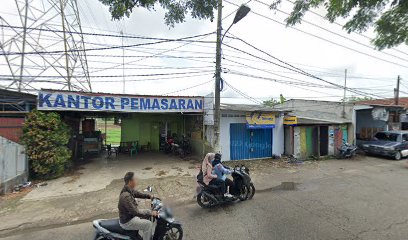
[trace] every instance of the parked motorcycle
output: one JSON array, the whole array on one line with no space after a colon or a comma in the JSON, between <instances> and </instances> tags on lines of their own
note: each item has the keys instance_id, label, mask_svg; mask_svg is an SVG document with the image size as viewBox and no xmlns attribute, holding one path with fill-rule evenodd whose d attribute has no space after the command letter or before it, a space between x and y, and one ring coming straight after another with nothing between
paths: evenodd
<instances>
[{"instance_id":1,"label":"parked motorcycle","mask_svg":"<svg viewBox=\"0 0 408 240\"><path fill-rule=\"evenodd\" d=\"M178 155L182 158L183 158L191 154L192 152L192 147L190 142L189 139L183 136L181 143L177 145L177 155Z\"/></svg>"},{"instance_id":2,"label":"parked motorcycle","mask_svg":"<svg viewBox=\"0 0 408 240\"><path fill-rule=\"evenodd\" d=\"M157 198L153 198L151 205L151 209L158 212L158 217L154 218L151 218L151 222L158 221L154 230L153 240L183 240L183 231L181 223L177 222L174 218L171 209L163 205L161 200ZM119 219L114 219L106 220L102 219L93 221L93 225L95 229L95 235L94 240L142 240L142 238L137 231L132 231L124 230L119 224ZM152 187L148 187L145 191L152 192Z\"/></svg>"},{"instance_id":3,"label":"parked motorcycle","mask_svg":"<svg viewBox=\"0 0 408 240\"><path fill-rule=\"evenodd\" d=\"M357 146L350 144L344 141L343 142L343 143L339 149L338 148L339 152L338 157L341 159L351 158L355 156L356 155L357 147Z\"/></svg>"},{"instance_id":4,"label":"parked motorcycle","mask_svg":"<svg viewBox=\"0 0 408 240\"><path fill-rule=\"evenodd\" d=\"M173 137L167 137L167 138L164 148L165 153L168 154L173 152L174 148L175 141Z\"/></svg>"},{"instance_id":5,"label":"parked motorcycle","mask_svg":"<svg viewBox=\"0 0 408 240\"><path fill-rule=\"evenodd\" d=\"M218 186L210 185L206 185L203 181L197 180L200 187L199 192L197 196L197 203L203 208L209 208L224 203L233 202L237 200L244 201L250 197L251 199L255 193L255 188L253 184L249 175L249 169L247 169L243 166L239 167L237 166L232 169L232 175L234 186L230 189L230 193L233 197L227 197L223 194Z\"/></svg>"}]
</instances>

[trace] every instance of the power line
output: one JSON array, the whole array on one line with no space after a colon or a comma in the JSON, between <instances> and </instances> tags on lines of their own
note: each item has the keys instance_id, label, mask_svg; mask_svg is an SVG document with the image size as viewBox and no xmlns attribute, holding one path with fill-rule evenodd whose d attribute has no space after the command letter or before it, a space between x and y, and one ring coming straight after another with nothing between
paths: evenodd
<instances>
[{"instance_id":1,"label":"power line","mask_svg":"<svg viewBox=\"0 0 408 240\"><path fill-rule=\"evenodd\" d=\"M182 75L189 74L202 73L213 72L210 70L204 70L200 71L182 72L167 73L163 73L145 74L134 74L126 75L123 77L144 77L157 76L176 75ZM124 76L122 75L96 75L92 76L89 77L93 78L120 78ZM42 75L41 78L58 78L61 76L52 76ZM12 77L12 75L1 75L0 73L0 77ZM31 78L31 76L22 76L25 78ZM71 77L84 77L82 76L74 76L74 75Z\"/></svg>"},{"instance_id":2,"label":"power line","mask_svg":"<svg viewBox=\"0 0 408 240\"><path fill-rule=\"evenodd\" d=\"M210 80L205 82L185 88L170 92L163 94L164 95L174 94L175 93L180 92L191 89L207 84L213 81L213 79Z\"/></svg>"},{"instance_id":3,"label":"power line","mask_svg":"<svg viewBox=\"0 0 408 240\"><path fill-rule=\"evenodd\" d=\"M330 33L352 42L361 46L363 46L381 53L398 59L404 61L408 61L408 60L400 57L393 54L388 53L384 52L378 51L373 47L369 45L365 44L351 38L345 36L341 34L328 29L321 26L305 19L302 19L302 22L304 22L315 27L323 30ZM277 9L275 10L288 16L291 14L279 9ZM269 4L263 2L259 0L254 0L254 1L269 7ZM377 58L380 59L383 61L389 61L381 58Z\"/></svg>"},{"instance_id":4,"label":"power line","mask_svg":"<svg viewBox=\"0 0 408 240\"><path fill-rule=\"evenodd\" d=\"M186 42L188 43L183 43L183 44L173 48L166 50L160 52L152 55L151 56L147 56L136 60L125 63L128 64L138 62L149 58L152 57L159 55L161 55L165 53L173 51L180 48L184 47L188 45L193 44L193 42ZM198 39L201 40L206 38L211 35L206 35L200 38ZM105 70L96 70L98 71L93 71L92 73L103 71ZM122 65L120 63L119 65L115 65L114 68ZM193 60L199 62L205 62L203 61L197 60Z\"/></svg>"},{"instance_id":5,"label":"power line","mask_svg":"<svg viewBox=\"0 0 408 240\"><path fill-rule=\"evenodd\" d=\"M266 59L247 52L227 44L223 44L226 46L251 56L265 61L277 66L296 72L297 72L306 76L317 79L317 80L322 81L331 85L336 86L341 89L345 88L344 87L338 84L328 81L309 73L286 62L260 49L240 38L234 37L236 39L256 50L276 60L284 65L279 64ZM373 94L365 93L361 91L357 91L349 88L346 89L357 94L368 96L373 95L371 96L376 96Z\"/></svg>"},{"instance_id":6,"label":"power line","mask_svg":"<svg viewBox=\"0 0 408 240\"><path fill-rule=\"evenodd\" d=\"M258 104L262 104L263 103L257 100L258 99L253 98L239 90L230 84L228 82L224 81L225 84L231 88L231 89L239 94L244 97L253 102Z\"/></svg>"},{"instance_id":7,"label":"power line","mask_svg":"<svg viewBox=\"0 0 408 240\"><path fill-rule=\"evenodd\" d=\"M34 30L44 32L60 33L75 34L90 36L106 37L125 38L131 39L152 40L157 40L162 41L167 40L176 41L174 40L180 41L189 39L194 38L211 35L215 33L216 32L213 32L187 37L177 39L161 38L142 36L127 35L113 34L107 34L95 33L83 32L67 31L51 29L47 29L31 27L28 27L25 29L30 30ZM6 28L17 29L24 29L24 27L8 25L0 24L0 27Z\"/></svg>"},{"instance_id":8,"label":"power line","mask_svg":"<svg viewBox=\"0 0 408 240\"><path fill-rule=\"evenodd\" d=\"M185 42L191 42L200 41L198 40L189 40L189 39L198 37L203 36L208 36L208 34L203 34L199 35L176 39L170 39L162 40L154 42L150 42L144 43L134 44L123 46L115 46L98 48L78 49L71 49L67 51L70 52L76 52L93 51L108 50L113 49L124 48L128 48L141 46L152 45L171 42L180 42L178 41ZM43 54L64 53L66 52L64 51L35 51L33 52L26 52L23 54L31 54L29 55L36 54L36 55ZM0 53L0 55L8 55L6 56L13 55L21 55L24 53L18 52L8 52L6 53ZM214 42L208 41L206 42L208 43L212 43Z\"/></svg>"},{"instance_id":9,"label":"power line","mask_svg":"<svg viewBox=\"0 0 408 240\"><path fill-rule=\"evenodd\" d=\"M374 39L364 34L357 32L352 32L363 37L371 41ZM309 12L326 20L326 17L314 11L309 9ZM407 55L408 55L408 53L407 53L395 48L391 48L390 50L393 50L402 54ZM335 21L331 22L343 28L345 27L341 24ZM285 0L288 2L294 4L296 3L291 0Z\"/></svg>"},{"instance_id":10,"label":"power line","mask_svg":"<svg viewBox=\"0 0 408 240\"><path fill-rule=\"evenodd\" d=\"M401 67L408 68L408 66L403 65L395 62L379 58L370 54L355 49L330 40L324 38L315 34L308 32L292 26L291 28L308 35L322 40L330 43L347 49L376 59L379 60L392 64L396 65ZM251 11L251 13L269 20L273 22L277 23L286 27L286 24L283 23L270 17L260 14L254 11ZM227 0L223 0L226 2L235 6L240 6Z\"/></svg>"},{"instance_id":11,"label":"power line","mask_svg":"<svg viewBox=\"0 0 408 240\"><path fill-rule=\"evenodd\" d=\"M175 76L159 78L148 78L142 79L144 78L132 79L126 79L127 82L136 82L151 81L155 81L171 79L180 79L196 77L213 75L212 71L211 73L207 73L193 74L186 76ZM55 83L53 82L63 83L63 81L54 80L40 79L36 79L34 80L30 80L30 82L39 83ZM118 83L122 80L120 79L118 80L93 80L93 82L103 82ZM12 79L10 78L1 78L0 76L0 81L12 81Z\"/></svg>"}]
</instances>

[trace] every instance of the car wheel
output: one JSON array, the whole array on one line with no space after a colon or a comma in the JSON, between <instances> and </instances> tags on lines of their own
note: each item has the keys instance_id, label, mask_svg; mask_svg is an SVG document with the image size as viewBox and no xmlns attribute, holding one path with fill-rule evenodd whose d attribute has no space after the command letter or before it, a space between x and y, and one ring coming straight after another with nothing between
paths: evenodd
<instances>
[{"instance_id":1,"label":"car wheel","mask_svg":"<svg viewBox=\"0 0 408 240\"><path fill-rule=\"evenodd\" d=\"M401 160L402 158L401 152L399 151L397 152L396 153L394 157L395 160Z\"/></svg>"}]
</instances>

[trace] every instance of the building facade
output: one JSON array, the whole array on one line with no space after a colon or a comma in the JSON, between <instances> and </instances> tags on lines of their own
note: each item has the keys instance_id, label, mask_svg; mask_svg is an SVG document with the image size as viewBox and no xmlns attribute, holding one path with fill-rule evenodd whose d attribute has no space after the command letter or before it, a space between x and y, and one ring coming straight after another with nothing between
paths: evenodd
<instances>
[{"instance_id":1,"label":"building facade","mask_svg":"<svg viewBox=\"0 0 408 240\"><path fill-rule=\"evenodd\" d=\"M224 161L270 158L274 156L281 156L284 152L284 138L283 123L284 111L274 109L255 105L229 104L221 104L220 139L221 151ZM212 126L206 126L206 140L211 146L212 138Z\"/></svg>"},{"instance_id":2,"label":"building facade","mask_svg":"<svg viewBox=\"0 0 408 240\"><path fill-rule=\"evenodd\" d=\"M296 120L294 121L284 121L284 134L285 144L284 153L287 155L293 155L299 159L308 159L313 158L317 159L326 156L336 155L341 145L345 142L353 143L354 139L354 106L351 104L346 104L339 102L321 101L311 100L293 99L275 106L275 108L291 111L288 115Z\"/></svg>"}]
</instances>

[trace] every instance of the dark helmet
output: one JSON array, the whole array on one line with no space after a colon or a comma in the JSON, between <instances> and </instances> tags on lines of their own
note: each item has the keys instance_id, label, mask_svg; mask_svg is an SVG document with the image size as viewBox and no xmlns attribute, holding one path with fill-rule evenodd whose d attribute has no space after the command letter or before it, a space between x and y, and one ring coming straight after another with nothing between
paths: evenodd
<instances>
[{"instance_id":1,"label":"dark helmet","mask_svg":"<svg viewBox=\"0 0 408 240\"><path fill-rule=\"evenodd\" d=\"M214 160L219 160L220 161L222 157L223 156L219 153L216 153L214 157Z\"/></svg>"}]
</instances>

